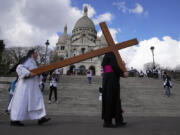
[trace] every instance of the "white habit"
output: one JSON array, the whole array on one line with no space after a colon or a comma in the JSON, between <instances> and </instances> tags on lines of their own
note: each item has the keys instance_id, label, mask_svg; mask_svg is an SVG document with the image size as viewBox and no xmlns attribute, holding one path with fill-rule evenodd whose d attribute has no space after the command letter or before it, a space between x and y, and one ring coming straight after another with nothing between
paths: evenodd
<instances>
[{"instance_id":1,"label":"white habit","mask_svg":"<svg viewBox=\"0 0 180 135\"><path fill-rule=\"evenodd\" d=\"M33 58L29 58L24 64L19 64L16 70L16 71L19 77L19 79L16 85L14 95L11 101L8 109L11 111L11 120L16 121L16 120L20 121L27 120L32 120L39 119L45 116L46 114L43 96L40 90L39 85L39 76L37 76L30 78L24 78L29 76L30 72L29 70L36 68L37 68L37 65L34 59Z\"/></svg>"}]
</instances>

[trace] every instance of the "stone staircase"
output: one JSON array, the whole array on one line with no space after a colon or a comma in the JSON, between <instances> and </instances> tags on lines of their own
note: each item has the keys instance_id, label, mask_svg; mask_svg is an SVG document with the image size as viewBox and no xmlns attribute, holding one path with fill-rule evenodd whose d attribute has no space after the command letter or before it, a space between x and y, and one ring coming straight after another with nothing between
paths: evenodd
<instances>
[{"instance_id":1,"label":"stone staircase","mask_svg":"<svg viewBox=\"0 0 180 135\"><path fill-rule=\"evenodd\" d=\"M131 77L127 78L121 78L121 97L123 109L126 111L124 115L129 116L180 116L180 105L179 107L180 99L180 84L173 82L172 96L169 98L164 95L163 81L160 79L144 78ZM44 95L48 114L57 115L74 115L97 116L101 116L101 101L98 100L99 93L98 90L99 86L101 86L102 78L98 76L94 76L92 79L92 84L89 86L86 76L61 76L60 80L58 84L58 98L60 102L59 104L47 104L49 84L46 84L46 89Z\"/></svg>"},{"instance_id":2,"label":"stone staircase","mask_svg":"<svg viewBox=\"0 0 180 135\"><path fill-rule=\"evenodd\" d=\"M125 112L124 116L168 116L175 117L180 116L180 105L179 107L180 99L180 84L173 81L173 85L172 94L169 98L164 95L165 92L163 86L163 81L160 79L144 78L130 77L128 78L121 78L121 95L122 105ZM84 116L96 116L101 117L101 101L98 100L99 92L99 86L101 86L102 78L98 76L93 76L92 80L92 84L89 85L86 76L68 76L62 75L57 85L58 92L58 96L59 104L53 103L48 105L49 85L48 79L45 85L45 89L43 93L47 112L48 115L63 115ZM0 112L3 112L8 100L8 89L10 81L14 78L0 77Z\"/></svg>"},{"instance_id":3,"label":"stone staircase","mask_svg":"<svg viewBox=\"0 0 180 135\"><path fill-rule=\"evenodd\" d=\"M46 83L45 85L44 98L45 96L46 107L48 111L48 114L55 115L62 115L60 114L67 115L89 115L87 116L96 115L100 115L101 109L101 103L98 99L99 95L99 87L101 84L102 77L94 76L92 78L92 84L88 84L88 80L87 80L86 76L60 76L60 79L57 86L58 92L58 98L59 104L54 103L52 104L47 104L48 100L49 88L49 83Z\"/></svg>"}]
</instances>

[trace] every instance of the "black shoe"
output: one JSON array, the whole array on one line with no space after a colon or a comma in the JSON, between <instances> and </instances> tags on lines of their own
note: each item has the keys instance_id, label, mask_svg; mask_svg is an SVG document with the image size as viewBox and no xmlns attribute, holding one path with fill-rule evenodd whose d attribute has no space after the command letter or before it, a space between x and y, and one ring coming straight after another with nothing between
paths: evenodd
<instances>
[{"instance_id":1,"label":"black shoe","mask_svg":"<svg viewBox=\"0 0 180 135\"><path fill-rule=\"evenodd\" d=\"M15 126L24 126L24 124L22 122L18 121L12 121L11 120L10 125Z\"/></svg>"},{"instance_id":2,"label":"black shoe","mask_svg":"<svg viewBox=\"0 0 180 135\"><path fill-rule=\"evenodd\" d=\"M121 123L116 123L116 127L123 127L127 125L127 123L125 122L119 122Z\"/></svg>"},{"instance_id":3,"label":"black shoe","mask_svg":"<svg viewBox=\"0 0 180 135\"><path fill-rule=\"evenodd\" d=\"M38 120L38 124L40 125L47 122L51 120L50 118L42 117L42 118Z\"/></svg>"},{"instance_id":4,"label":"black shoe","mask_svg":"<svg viewBox=\"0 0 180 135\"><path fill-rule=\"evenodd\" d=\"M103 126L105 128L116 128L116 126L112 124L108 124L104 123Z\"/></svg>"},{"instance_id":5,"label":"black shoe","mask_svg":"<svg viewBox=\"0 0 180 135\"><path fill-rule=\"evenodd\" d=\"M9 115L10 114L8 110L5 110L5 114Z\"/></svg>"}]
</instances>

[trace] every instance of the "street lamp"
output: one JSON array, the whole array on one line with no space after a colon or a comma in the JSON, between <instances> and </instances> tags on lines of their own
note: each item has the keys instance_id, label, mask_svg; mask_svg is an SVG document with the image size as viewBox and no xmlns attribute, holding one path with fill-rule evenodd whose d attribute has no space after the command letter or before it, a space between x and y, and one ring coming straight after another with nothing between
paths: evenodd
<instances>
[{"instance_id":1,"label":"street lamp","mask_svg":"<svg viewBox=\"0 0 180 135\"><path fill-rule=\"evenodd\" d=\"M3 50L4 52L5 45L3 41L4 40L0 40L0 63L1 65Z\"/></svg>"},{"instance_id":2,"label":"street lamp","mask_svg":"<svg viewBox=\"0 0 180 135\"><path fill-rule=\"evenodd\" d=\"M47 40L45 44L46 45L45 58L45 65L46 63L46 59L47 53L47 49L49 45L49 40Z\"/></svg>"},{"instance_id":3,"label":"street lamp","mask_svg":"<svg viewBox=\"0 0 180 135\"><path fill-rule=\"evenodd\" d=\"M154 56L154 48L156 47L152 46L150 48L152 52L153 60L153 69L155 69L155 65Z\"/></svg>"}]
</instances>

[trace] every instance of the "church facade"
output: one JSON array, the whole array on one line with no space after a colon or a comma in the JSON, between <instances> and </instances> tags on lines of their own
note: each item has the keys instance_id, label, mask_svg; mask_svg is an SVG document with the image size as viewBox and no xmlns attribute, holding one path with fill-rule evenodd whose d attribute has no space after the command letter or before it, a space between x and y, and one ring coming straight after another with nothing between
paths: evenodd
<instances>
[{"instance_id":1,"label":"church facade","mask_svg":"<svg viewBox=\"0 0 180 135\"><path fill-rule=\"evenodd\" d=\"M56 48L55 53L60 57L63 59L68 58L89 52L107 46L107 43L103 35L100 37L97 36L97 32L95 28L95 26L93 22L88 16L88 11L87 7L84 7L84 14L76 23L72 31L72 36L68 35L67 32L67 26L64 27L64 33L60 36L56 45ZM98 56L78 63L73 64L63 68L63 74L71 73L82 74L80 75L85 75L87 70L89 69L92 71L93 75L101 75L101 66L102 56Z\"/></svg>"}]
</instances>

